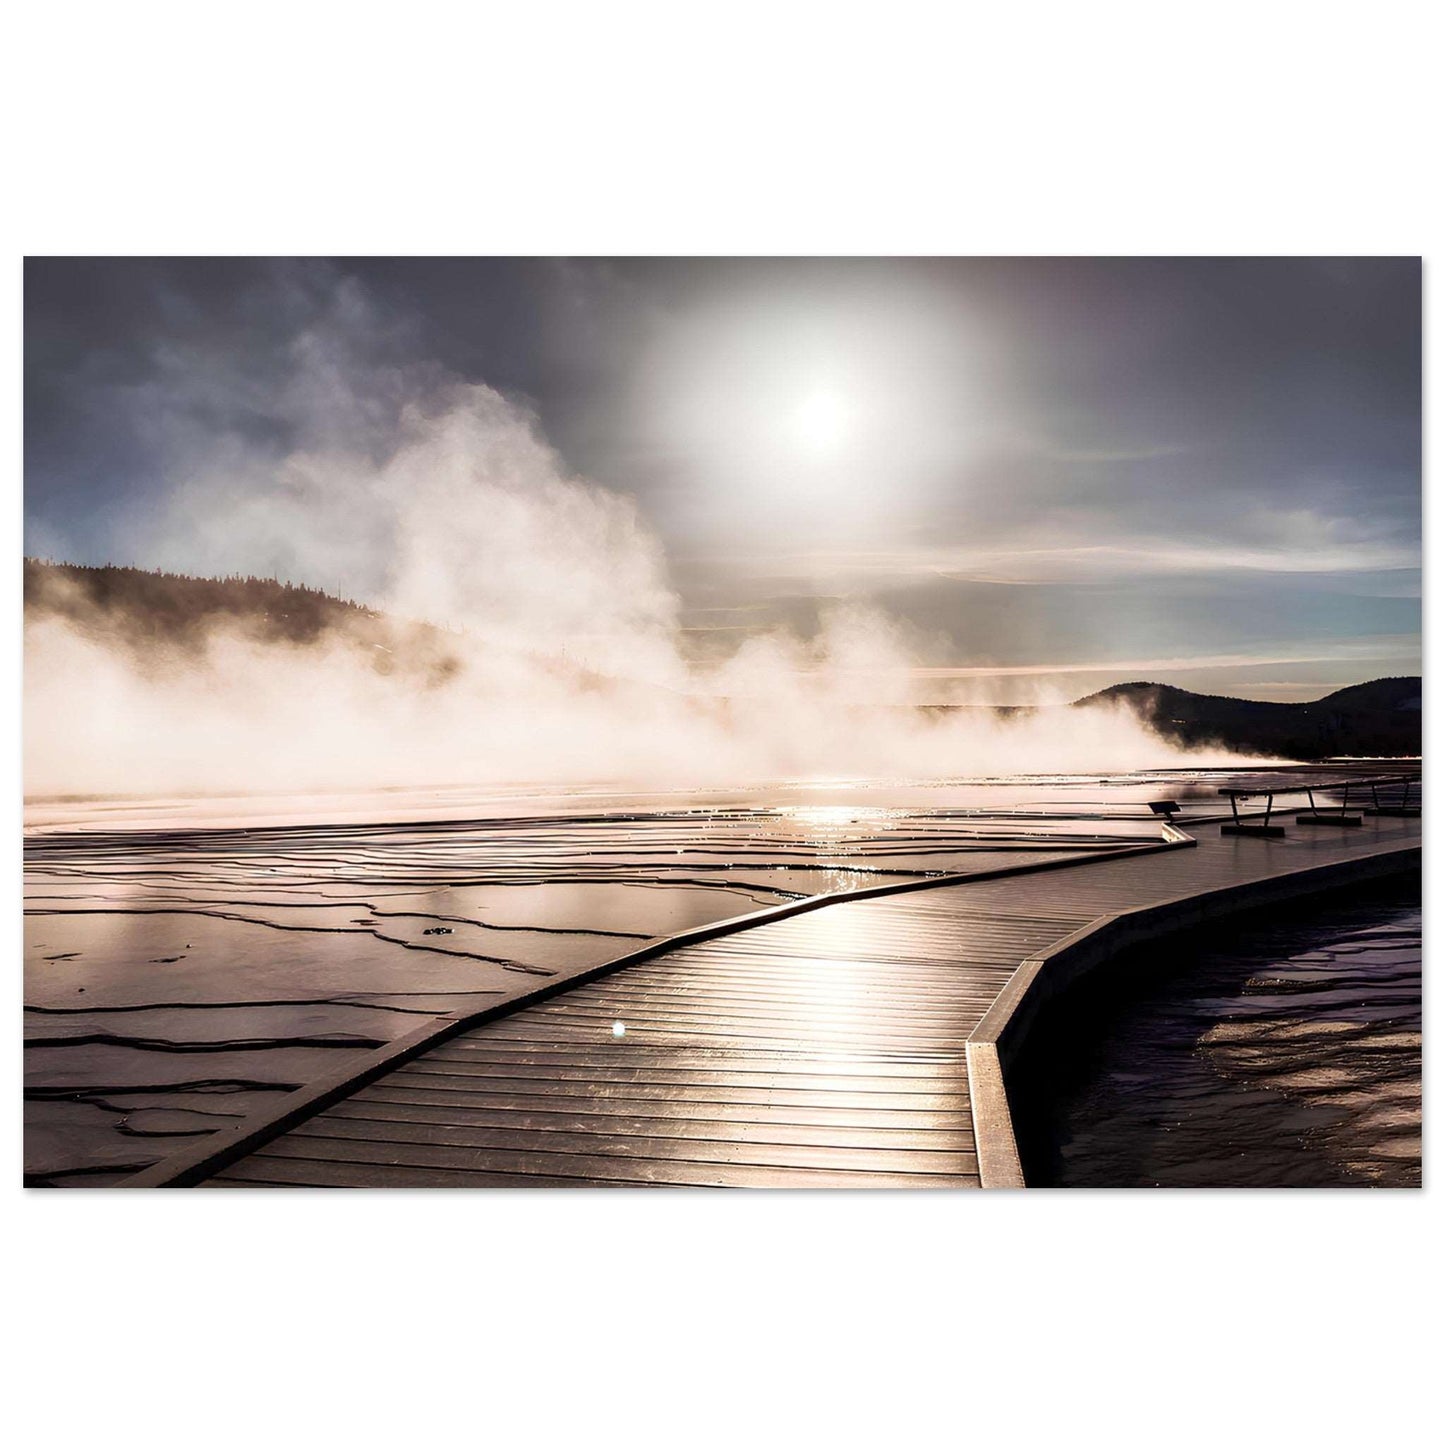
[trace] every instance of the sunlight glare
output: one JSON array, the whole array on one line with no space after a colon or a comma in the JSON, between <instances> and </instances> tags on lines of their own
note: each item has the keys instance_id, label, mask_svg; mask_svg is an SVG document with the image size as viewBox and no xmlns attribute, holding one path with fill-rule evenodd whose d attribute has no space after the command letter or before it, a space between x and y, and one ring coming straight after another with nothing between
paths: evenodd
<instances>
[{"instance_id":1,"label":"sunlight glare","mask_svg":"<svg viewBox=\"0 0 1445 1445\"><path fill-rule=\"evenodd\" d=\"M796 425L798 434L803 443L814 452L832 451L847 438L848 427L848 412L842 401L831 392L815 391L807 397L799 407L796 414Z\"/></svg>"}]
</instances>

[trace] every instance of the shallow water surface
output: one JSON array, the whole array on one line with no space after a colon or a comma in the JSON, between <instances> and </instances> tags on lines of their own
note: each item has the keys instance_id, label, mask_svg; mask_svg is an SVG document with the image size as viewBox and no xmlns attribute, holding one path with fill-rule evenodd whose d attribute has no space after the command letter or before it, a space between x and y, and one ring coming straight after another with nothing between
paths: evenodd
<instances>
[{"instance_id":1,"label":"shallow water surface","mask_svg":"<svg viewBox=\"0 0 1445 1445\"><path fill-rule=\"evenodd\" d=\"M33 800L26 807L26 1170L31 1183L108 1183L439 1015L482 1008L498 997L627 954L660 937L818 894L841 894L884 883L1088 857L1106 848L1159 842L1161 825L1146 804L1164 796L1180 801L1182 822L1219 814L1222 774L1185 770L1112 776L1041 776L926 782L905 779L815 780L711 793L440 789L317 797Z\"/></svg>"},{"instance_id":2,"label":"shallow water surface","mask_svg":"<svg viewBox=\"0 0 1445 1445\"><path fill-rule=\"evenodd\" d=\"M1091 980L1057 1005L1020 1060L1015 1113L1029 1183L1060 1186L1418 1186L1421 1182L1421 884L1419 876L1337 896L1335 901L1138 950L1103 979Z\"/></svg>"},{"instance_id":3,"label":"shallow water surface","mask_svg":"<svg viewBox=\"0 0 1445 1445\"><path fill-rule=\"evenodd\" d=\"M1045 780L1001 788L882 784L789 785L731 795L576 793L480 795L462 790L322 798L59 801L28 806L26 850L26 1171L30 1183L101 1184L140 1167L440 1014L473 1010L530 980L545 981L630 952L657 938L820 893L844 893L884 882L1054 860L1159 838L1159 827L1131 792L1157 792L1154 780L1134 779L1101 808L1096 781Z\"/></svg>"}]
</instances>

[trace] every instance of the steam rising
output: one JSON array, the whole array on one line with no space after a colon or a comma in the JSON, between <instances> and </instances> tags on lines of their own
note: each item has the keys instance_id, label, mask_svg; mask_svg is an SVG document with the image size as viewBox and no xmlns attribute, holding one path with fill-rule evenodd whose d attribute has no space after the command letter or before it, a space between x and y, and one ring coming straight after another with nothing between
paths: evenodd
<instances>
[{"instance_id":1,"label":"steam rising","mask_svg":"<svg viewBox=\"0 0 1445 1445\"><path fill-rule=\"evenodd\" d=\"M650 785L730 785L804 776L965 777L1016 771L1108 770L1177 763L1180 755L1125 711L1049 709L1010 720L987 709L919 711L911 679L916 644L876 609L824 610L813 637L778 631L748 637L720 662L691 655L662 547L631 500L568 475L524 408L483 385L367 371L333 337L303 336L279 406L289 410L297 445L280 455L202 427L173 399L191 384L180 356L154 422L173 433L169 504L132 525L131 558L192 573L246 571L353 591L384 616L300 642L264 637L245 618L216 624L185 645L138 637L132 620L82 608L31 608L26 621L25 756L27 794L276 790L465 783L620 781Z\"/></svg>"}]
</instances>

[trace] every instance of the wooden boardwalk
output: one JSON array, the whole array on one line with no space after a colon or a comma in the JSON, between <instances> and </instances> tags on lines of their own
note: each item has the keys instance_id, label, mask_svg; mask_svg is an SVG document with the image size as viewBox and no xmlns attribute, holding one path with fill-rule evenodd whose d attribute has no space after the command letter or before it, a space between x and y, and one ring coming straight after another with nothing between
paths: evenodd
<instances>
[{"instance_id":1,"label":"wooden boardwalk","mask_svg":"<svg viewBox=\"0 0 1445 1445\"><path fill-rule=\"evenodd\" d=\"M1374 871L1416 866L1422 830L1418 818L1369 818L1359 829L1290 828L1284 840L1221 837L1218 822L1195 824L1198 845L833 905L664 953L484 1022L431 1046L286 1126L239 1157L218 1139L213 1163L162 1164L134 1178L135 1185L200 1182L209 1187L731 1185L774 1187L954 1187L1020 1180L986 1178L998 1146L976 1119L967 1045L987 1014L998 1037L999 1012L1022 977L1122 910L1161 910L1183 899L1202 900L1221 914L1272 887L1279 896L1312 891ZM983 1113L1012 1149L1000 1079Z\"/></svg>"}]
</instances>

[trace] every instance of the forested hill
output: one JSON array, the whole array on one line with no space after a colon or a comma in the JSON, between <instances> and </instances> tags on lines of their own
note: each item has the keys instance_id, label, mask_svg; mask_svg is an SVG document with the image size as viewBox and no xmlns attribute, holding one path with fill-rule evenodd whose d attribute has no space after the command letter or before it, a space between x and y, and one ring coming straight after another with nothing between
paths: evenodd
<instances>
[{"instance_id":1,"label":"forested hill","mask_svg":"<svg viewBox=\"0 0 1445 1445\"><path fill-rule=\"evenodd\" d=\"M336 627L366 631L383 623L380 615L355 603L316 590L268 578L237 575L219 578L206 578L120 566L85 566L26 559L24 563L24 603L29 614L54 613L84 622L103 614L113 626L141 635L178 641L203 633L219 622L233 622L262 639L308 643Z\"/></svg>"},{"instance_id":2,"label":"forested hill","mask_svg":"<svg viewBox=\"0 0 1445 1445\"><path fill-rule=\"evenodd\" d=\"M1315 701L1294 703L1267 702L1203 695L1151 681L1119 684L1079 700L1072 706L1087 707L1123 702L1161 735L1183 745L1218 743L1238 750L1302 760L1336 756L1416 756L1422 752L1422 680L1419 676L1381 679L1341 689Z\"/></svg>"},{"instance_id":3,"label":"forested hill","mask_svg":"<svg viewBox=\"0 0 1445 1445\"><path fill-rule=\"evenodd\" d=\"M448 681L461 668L461 639L443 628L401 620L317 590L262 577L238 575L213 579L126 567L59 564L26 558L24 568L26 623L58 617L110 647L126 648L142 665L163 667L188 654L200 655L219 633L264 645L306 646L320 642L350 650L371 670L430 686Z\"/></svg>"}]
</instances>

